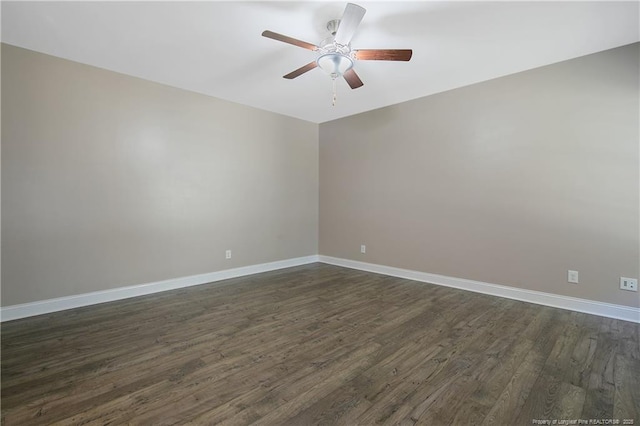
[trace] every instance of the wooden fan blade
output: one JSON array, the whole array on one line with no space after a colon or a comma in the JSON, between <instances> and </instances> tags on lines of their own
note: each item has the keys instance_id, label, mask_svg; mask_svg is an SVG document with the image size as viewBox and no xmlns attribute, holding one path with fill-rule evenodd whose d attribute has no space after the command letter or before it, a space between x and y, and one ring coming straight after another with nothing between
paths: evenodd
<instances>
[{"instance_id":1,"label":"wooden fan blade","mask_svg":"<svg viewBox=\"0 0 640 426\"><path fill-rule=\"evenodd\" d=\"M376 60L399 61L409 61L412 56L412 49L357 49L353 51L353 57L357 60Z\"/></svg>"},{"instance_id":2,"label":"wooden fan blade","mask_svg":"<svg viewBox=\"0 0 640 426\"><path fill-rule=\"evenodd\" d=\"M262 36L290 44L307 49L314 51L319 49L319 47L313 44L303 41L290 37L267 30L262 33Z\"/></svg>"},{"instance_id":3,"label":"wooden fan blade","mask_svg":"<svg viewBox=\"0 0 640 426\"><path fill-rule=\"evenodd\" d=\"M313 61L309 63L284 76L282 77L288 79L293 79L317 67L317 61Z\"/></svg>"},{"instance_id":4,"label":"wooden fan blade","mask_svg":"<svg viewBox=\"0 0 640 426\"><path fill-rule=\"evenodd\" d=\"M364 85L363 84L363 83L359 77L356 73L353 68L352 68L343 74L343 75L345 79L351 88L354 89L358 88Z\"/></svg>"},{"instance_id":5,"label":"wooden fan blade","mask_svg":"<svg viewBox=\"0 0 640 426\"><path fill-rule=\"evenodd\" d=\"M360 6L350 3L347 4L334 38L335 42L342 45L346 45L350 42L365 14L367 10Z\"/></svg>"}]
</instances>

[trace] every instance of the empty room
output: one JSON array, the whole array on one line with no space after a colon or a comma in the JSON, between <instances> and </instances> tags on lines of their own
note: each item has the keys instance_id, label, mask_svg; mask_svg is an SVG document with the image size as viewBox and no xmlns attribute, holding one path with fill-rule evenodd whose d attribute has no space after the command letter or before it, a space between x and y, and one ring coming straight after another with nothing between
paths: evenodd
<instances>
[{"instance_id":1,"label":"empty room","mask_svg":"<svg viewBox=\"0 0 640 426\"><path fill-rule=\"evenodd\" d=\"M640 1L521 1L213 2L1 1L1 421L3 425L244 424L283 425L640 425Z\"/></svg>"}]
</instances>

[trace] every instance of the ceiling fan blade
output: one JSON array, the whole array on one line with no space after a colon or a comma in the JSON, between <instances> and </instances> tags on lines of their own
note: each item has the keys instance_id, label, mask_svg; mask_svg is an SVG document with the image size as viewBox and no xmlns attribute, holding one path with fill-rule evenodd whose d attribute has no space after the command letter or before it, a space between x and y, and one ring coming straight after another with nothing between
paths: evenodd
<instances>
[{"instance_id":1,"label":"ceiling fan blade","mask_svg":"<svg viewBox=\"0 0 640 426\"><path fill-rule=\"evenodd\" d=\"M363 83L359 77L356 73L353 68L352 68L343 74L343 75L345 79L351 88L354 89L358 88L364 85L363 84Z\"/></svg>"},{"instance_id":2,"label":"ceiling fan blade","mask_svg":"<svg viewBox=\"0 0 640 426\"><path fill-rule=\"evenodd\" d=\"M320 49L316 45L306 42L290 37L267 30L262 33L262 36L276 40L314 51Z\"/></svg>"},{"instance_id":3,"label":"ceiling fan blade","mask_svg":"<svg viewBox=\"0 0 640 426\"><path fill-rule=\"evenodd\" d=\"M357 60L376 60L399 61L409 61L412 56L412 49L358 49L353 51L353 57Z\"/></svg>"},{"instance_id":4,"label":"ceiling fan blade","mask_svg":"<svg viewBox=\"0 0 640 426\"><path fill-rule=\"evenodd\" d=\"M346 7L342 18L341 19L334 39L336 43L343 45L347 45L351 40L364 16L366 10L360 6L350 3L348 3Z\"/></svg>"},{"instance_id":5,"label":"ceiling fan blade","mask_svg":"<svg viewBox=\"0 0 640 426\"><path fill-rule=\"evenodd\" d=\"M313 61L303 66L284 76L282 77L288 79L293 79L317 67L317 61Z\"/></svg>"}]
</instances>

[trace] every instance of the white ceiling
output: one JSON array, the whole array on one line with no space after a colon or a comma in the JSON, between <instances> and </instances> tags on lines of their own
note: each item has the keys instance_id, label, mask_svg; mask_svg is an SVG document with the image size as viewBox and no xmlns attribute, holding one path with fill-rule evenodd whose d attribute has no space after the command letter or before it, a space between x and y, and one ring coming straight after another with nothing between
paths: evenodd
<instances>
[{"instance_id":1,"label":"white ceiling","mask_svg":"<svg viewBox=\"0 0 640 426\"><path fill-rule=\"evenodd\" d=\"M635 42L640 40L639 5L638 1L622 2L517 2L356 2L368 10L352 42L353 48L412 48L414 53L411 62L358 61L355 68L364 83L363 87L352 91L343 80L338 81L338 105L331 107L331 79L318 68L291 81L283 79L283 75L313 60L315 52L261 37L262 31L267 29L316 44L327 36L326 21L341 17L346 2L12 2L2 1L2 42L259 108L319 123L447 90Z\"/></svg>"}]
</instances>

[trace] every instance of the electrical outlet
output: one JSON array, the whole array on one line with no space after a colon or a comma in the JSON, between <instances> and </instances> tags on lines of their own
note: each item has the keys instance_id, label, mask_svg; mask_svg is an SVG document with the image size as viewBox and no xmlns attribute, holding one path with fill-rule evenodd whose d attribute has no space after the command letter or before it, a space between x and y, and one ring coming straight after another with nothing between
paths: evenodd
<instances>
[{"instance_id":1,"label":"electrical outlet","mask_svg":"<svg viewBox=\"0 0 640 426\"><path fill-rule=\"evenodd\" d=\"M361 253L364 254L366 253L366 245L361 245L360 250Z\"/></svg>"},{"instance_id":2,"label":"electrical outlet","mask_svg":"<svg viewBox=\"0 0 640 426\"><path fill-rule=\"evenodd\" d=\"M227 259L231 259L232 255L232 251L230 250L226 250L225 257Z\"/></svg>"},{"instance_id":3,"label":"electrical outlet","mask_svg":"<svg viewBox=\"0 0 640 426\"><path fill-rule=\"evenodd\" d=\"M570 283L575 283L575 284L579 283L579 275L578 271L570 270L568 270L568 276L567 281Z\"/></svg>"},{"instance_id":4,"label":"electrical outlet","mask_svg":"<svg viewBox=\"0 0 640 426\"><path fill-rule=\"evenodd\" d=\"M620 277L620 289L624 290L633 291L638 291L638 280L634 278L632 278Z\"/></svg>"}]
</instances>

